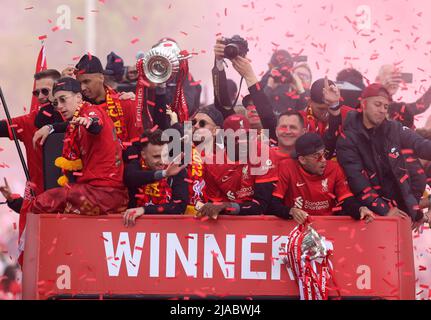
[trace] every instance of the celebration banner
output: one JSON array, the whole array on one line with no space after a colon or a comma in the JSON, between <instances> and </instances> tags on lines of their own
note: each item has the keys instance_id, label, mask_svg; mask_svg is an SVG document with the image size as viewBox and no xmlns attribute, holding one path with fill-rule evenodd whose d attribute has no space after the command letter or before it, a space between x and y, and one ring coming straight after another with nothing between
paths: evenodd
<instances>
[{"instance_id":1,"label":"celebration banner","mask_svg":"<svg viewBox=\"0 0 431 320\"><path fill-rule=\"evenodd\" d=\"M275 298L299 299L298 284L284 263L286 253L279 249L285 247L287 237L296 224L291 220L283 220L273 216L255 216L243 217L221 216L215 221L196 219L190 216L164 215L144 216L138 219L135 227L125 228L120 215L89 217L73 215L28 215L23 280L23 299L130 297L212 297ZM349 217L314 217L312 227L333 246L331 260L335 282L328 280L329 298L337 298L337 288L343 299L360 298L415 299L414 285L415 281L411 228L408 221L395 218L378 218L370 224L355 221Z\"/></svg>"}]
</instances>

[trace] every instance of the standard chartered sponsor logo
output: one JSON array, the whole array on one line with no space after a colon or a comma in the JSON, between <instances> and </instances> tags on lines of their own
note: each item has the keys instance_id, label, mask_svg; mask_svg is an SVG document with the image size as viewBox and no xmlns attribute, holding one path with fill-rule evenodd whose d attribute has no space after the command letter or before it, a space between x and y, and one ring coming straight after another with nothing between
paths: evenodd
<instances>
[{"instance_id":1,"label":"standard chartered sponsor logo","mask_svg":"<svg viewBox=\"0 0 431 320\"><path fill-rule=\"evenodd\" d=\"M304 209L317 210L328 209L330 206L329 201L327 200L314 202L306 200L305 203Z\"/></svg>"}]
</instances>

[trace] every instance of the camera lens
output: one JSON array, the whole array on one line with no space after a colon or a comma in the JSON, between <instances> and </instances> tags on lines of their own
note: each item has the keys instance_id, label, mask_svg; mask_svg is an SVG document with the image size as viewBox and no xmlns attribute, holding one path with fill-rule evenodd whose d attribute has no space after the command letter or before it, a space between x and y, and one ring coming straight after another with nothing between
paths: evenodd
<instances>
[{"instance_id":1,"label":"camera lens","mask_svg":"<svg viewBox=\"0 0 431 320\"><path fill-rule=\"evenodd\" d=\"M229 59L233 59L238 56L239 52L239 47L235 44L231 44L233 43L226 45L225 49L224 50L224 56Z\"/></svg>"}]
</instances>

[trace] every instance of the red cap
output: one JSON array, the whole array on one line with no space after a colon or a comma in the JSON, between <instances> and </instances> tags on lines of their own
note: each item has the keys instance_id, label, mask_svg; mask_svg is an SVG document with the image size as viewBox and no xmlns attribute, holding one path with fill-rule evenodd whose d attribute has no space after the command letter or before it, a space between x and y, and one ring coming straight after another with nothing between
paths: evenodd
<instances>
[{"instance_id":1,"label":"red cap","mask_svg":"<svg viewBox=\"0 0 431 320\"><path fill-rule=\"evenodd\" d=\"M390 101L392 101L392 97L384 86L378 83L373 83L367 87L362 91L361 98L363 99L371 97L375 97L380 96L387 98Z\"/></svg>"},{"instance_id":2,"label":"red cap","mask_svg":"<svg viewBox=\"0 0 431 320\"><path fill-rule=\"evenodd\" d=\"M236 131L240 129L243 129L248 132L250 128L250 124L248 118L243 115L239 114L235 114L230 116L225 119L223 123L223 127L225 130L230 129L234 131Z\"/></svg>"}]
</instances>

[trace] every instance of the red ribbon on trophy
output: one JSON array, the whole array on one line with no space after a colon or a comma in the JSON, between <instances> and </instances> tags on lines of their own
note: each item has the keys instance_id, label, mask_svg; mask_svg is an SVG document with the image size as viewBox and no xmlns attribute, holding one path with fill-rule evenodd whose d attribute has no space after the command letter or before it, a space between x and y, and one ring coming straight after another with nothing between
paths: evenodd
<instances>
[{"instance_id":1,"label":"red ribbon on trophy","mask_svg":"<svg viewBox=\"0 0 431 320\"><path fill-rule=\"evenodd\" d=\"M149 129L153 127L153 119L149 111L148 106L145 87L149 87L149 83L147 79L143 70L143 59L138 59L136 66L137 66L138 76L137 84L136 89L136 95L137 103L136 108L137 116L136 114L137 124L139 128L143 125L145 129ZM142 121L142 116L144 117Z\"/></svg>"},{"instance_id":2,"label":"red ribbon on trophy","mask_svg":"<svg viewBox=\"0 0 431 320\"><path fill-rule=\"evenodd\" d=\"M319 235L316 230L307 223L295 227L291 232L285 247L286 253L285 261L287 265L292 271L295 278L298 284L300 296L300 300L328 300L328 282L331 278L335 284L331 263L329 258L332 254L332 248L328 248L325 238ZM338 296L340 294L337 288Z\"/></svg>"},{"instance_id":3,"label":"red ribbon on trophy","mask_svg":"<svg viewBox=\"0 0 431 320\"><path fill-rule=\"evenodd\" d=\"M172 110L177 113L180 124L181 123L188 120L189 115L188 114L188 107L185 98L183 86L186 79L189 73L188 60L183 58L180 62L178 76L177 74L176 89L174 99L171 105ZM180 56L185 57L189 56L189 54L186 50L180 51Z\"/></svg>"}]
</instances>

